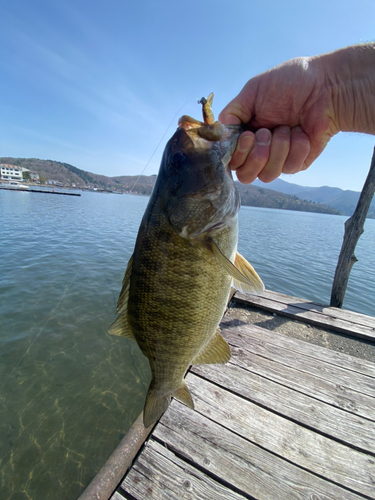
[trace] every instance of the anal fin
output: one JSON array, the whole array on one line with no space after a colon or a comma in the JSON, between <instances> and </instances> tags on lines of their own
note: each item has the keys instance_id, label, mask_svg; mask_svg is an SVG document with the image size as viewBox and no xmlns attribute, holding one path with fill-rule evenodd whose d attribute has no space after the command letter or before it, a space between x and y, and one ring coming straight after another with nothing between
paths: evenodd
<instances>
[{"instance_id":1,"label":"anal fin","mask_svg":"<svg viewBox=\"0 0 375 500\"><path fill-rule=\"evenodd\" d=\"M194 405L190 392L184 380L183 383L179 389L175 392L173 396L177 399L182 402L189 407L189 408L194 409Z\"/></svg>"}]
</instances>

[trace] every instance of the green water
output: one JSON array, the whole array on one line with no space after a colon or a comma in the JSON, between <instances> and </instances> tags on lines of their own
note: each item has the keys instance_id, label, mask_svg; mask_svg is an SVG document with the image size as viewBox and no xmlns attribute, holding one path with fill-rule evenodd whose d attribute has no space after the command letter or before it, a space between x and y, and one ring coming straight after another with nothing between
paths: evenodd
<instances>
[{"instance_id":1,"label":"green water","mask_svg":"<svg viewBox=\"0 0 375 500\"><path fill-rule=\"evenodd\" d=\"M127 260L131 254L138 225L147 202L146 198L109 195L85 194L80 198L45 196L29 193L1 193L0 206L2 214L1 231L0 308L0 499L75 499L120 441L142 409L143 399L149 380L149 365L133 342L107 335L107 328L115 317L115 306Z\"/></svg>"},{"instance_id":2,"label":"green water","mask_svg":"<svg viewBox=\"0 0 375 500\"><path fill-rule=\"evenodd\" d=\"M137 196L84 193L79 198L29 193L0 191L0 500L75 500L110 455L141 411L150 378L148 363L134 342L107 335L107 329L115 318L116 303L127 262L132 253L139 224L149 199ZM244 207L240 213L240 237L239 250L256 268L267 288L300 297L327 303L344 230L344 217ZM356 311L374 315L375 291L375 220L368 220L356 252L359 262L353 267L344 306Z\"/></svg>"}]
</instances>

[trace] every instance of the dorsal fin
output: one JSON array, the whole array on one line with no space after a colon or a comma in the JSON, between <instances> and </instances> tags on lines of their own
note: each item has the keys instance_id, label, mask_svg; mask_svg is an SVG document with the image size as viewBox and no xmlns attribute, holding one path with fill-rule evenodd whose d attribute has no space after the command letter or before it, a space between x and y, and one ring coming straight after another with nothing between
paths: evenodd
<instances>
[{"instance_id":1,"label":"dorsal fin","mask_svg":"<svg viewBox=\"0 0 375 500\"><path fill-rule=\"evenodd\" d=\"M119 296L117 303L117 308L116 312L119 313L123 311L127 307L129 295L130 283L130 277L132 272L133 258L133 254L129 259L123 280L122 285L122 289Z\"/></svg>"},{"instance_id":2,"label":"dorsal fin","mask_svg":"<svg viewBox=\"0 0 375 500\"><path fill-rule=\"evenodd\" d=\"M121 336L130 339L135 340L133 333L128 320L128 313L127 309L129 296L130 284L130 277L132 272L133 254L129 260L122 284L122 288L117 304L117 313L120 313L120 315L113 323L109 328L108 332L113 335Z\"/></svg>"},{"instance_id":3,"label":"dorsal fin","mask_svg":"<svg viewBox=\"0 0 375 500\"><path fill-rule=\"evenodd\" d=\"M135 340L130 324L129 325L127 310L124 310L116 320L112 324L108 329L108 333L112 335L121 336L133 340Z\"/></svg>"}]
</instances>

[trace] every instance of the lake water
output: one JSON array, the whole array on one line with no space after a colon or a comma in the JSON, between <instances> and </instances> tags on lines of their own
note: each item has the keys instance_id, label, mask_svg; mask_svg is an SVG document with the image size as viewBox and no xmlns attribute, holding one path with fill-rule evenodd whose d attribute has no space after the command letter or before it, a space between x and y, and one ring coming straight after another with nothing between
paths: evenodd
<instances>
[{"instance_id":1,"label":"lake water","mask_svg":"<svg viewBox=\"0 0 375 500\"><path fill-rule=\"evenodd\" d=\"M50 196L31 193L0 191L0 498L10 500L73 500L78 496L117 445L141 411L150 376L148 363L133 342L106 334L108 327L115 318L116 303L127 261L132 253L139 224L149 198L139 196L84 193L80 197ZM268 289L324 303L329 303L332 281L342 241L346 217L245 207L240 211L240 235L239 250L255 267ZM374 316L375 288L375 220L368 220L356 251L359 261L352 270L343 307Z\"/></svg>"}]
</instances>

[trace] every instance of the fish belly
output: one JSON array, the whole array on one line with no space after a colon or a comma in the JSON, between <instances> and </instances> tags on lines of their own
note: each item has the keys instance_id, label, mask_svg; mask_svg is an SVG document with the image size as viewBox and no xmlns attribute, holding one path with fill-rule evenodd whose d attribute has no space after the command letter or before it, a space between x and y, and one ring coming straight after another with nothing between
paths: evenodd
<instances>
[{"instance_id":1,"label":"fish belly","mask_svg":"<svg viewBox=\"0 0 375 500\"><path fill-rule=\"evenodd\" d=\"M231 277L222 268L209 250L201 243L188 241L178 235L167 222L162 224L152 224L140 233L134 253L133 271L131 276L128 307L129 321L135 338L143 353L149 360L152 373L151 387L159 394L172 396L181 386L186 371L194 359L207 345L215 333L225 310L231 287ZM228 228L215 238L218 245L222 244L222 251L230 257L235 249L236 242Z\"/></svg>"}]
</instances>

